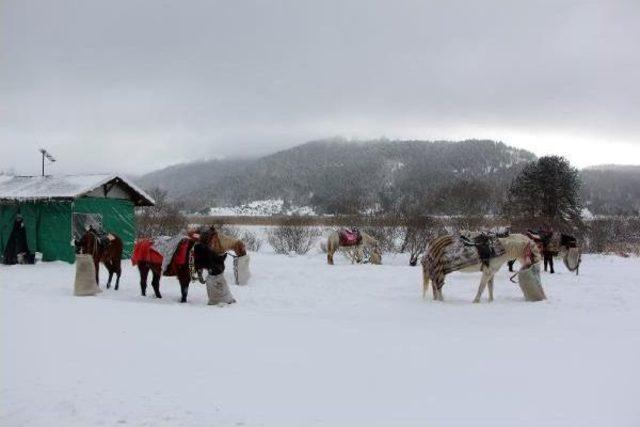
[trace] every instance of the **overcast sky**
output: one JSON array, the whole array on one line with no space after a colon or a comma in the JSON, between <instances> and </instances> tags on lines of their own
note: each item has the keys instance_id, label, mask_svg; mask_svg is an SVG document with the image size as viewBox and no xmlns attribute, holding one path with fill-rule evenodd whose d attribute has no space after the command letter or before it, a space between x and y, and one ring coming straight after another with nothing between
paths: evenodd
<instances>
[{"instance_id":1,"label":"overcast sky","mask_svg":"<svg viewBox=\"0 0 640 427\"><path fill-rule=\"evenodd\" d=\"M578 166L606 163L640 164L640 1L366 1L178 1L0 0L0 170L39 174L39 147L45 146L60 160L49 170L56 173L115 171L134 174L189 160L227 156L265 154L313 139L340 135L348 138L439 139L491 138L541 154L563 154Z\"/></svg>"}]
</instances>

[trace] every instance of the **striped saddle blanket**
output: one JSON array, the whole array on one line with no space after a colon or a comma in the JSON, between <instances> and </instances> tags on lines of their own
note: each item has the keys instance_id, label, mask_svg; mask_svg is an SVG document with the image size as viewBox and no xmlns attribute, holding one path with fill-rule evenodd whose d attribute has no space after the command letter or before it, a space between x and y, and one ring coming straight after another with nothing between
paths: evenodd
<instances>
[{"instance_id":1,"label":"striped saddle blanket","mask_svg":"<svg viewBox=\"0 0 640 427\"><path fill-rule=\"evenodd\" d=\"M430 275L433 279L439 274L448 274L483 262L502 255L506 252L503 246L497 237L492 235L482 235L484 238L465 239L460 236L454 236L448 235L437 238L430 243L426 252L426 258L428 262Z\"/></svg>"}]
</instances>

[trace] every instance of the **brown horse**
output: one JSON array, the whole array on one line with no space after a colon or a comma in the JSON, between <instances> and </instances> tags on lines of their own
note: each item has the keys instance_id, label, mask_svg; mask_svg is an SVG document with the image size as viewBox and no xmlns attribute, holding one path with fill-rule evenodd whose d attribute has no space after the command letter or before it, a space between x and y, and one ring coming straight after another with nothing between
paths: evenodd
<instances>
[{"instance_id":1,"label":"brown horse","mask_svg":"<svg viewBox=\"0 0 640 427\"><path fill-rule=\"evenodd\" d=\"M162 272L163 256L152 248L153 242L147 238L136 241L133 255L131 260L133 265L137 265L140 275L141 296L146 296L148 273L152 272L152 287L157 298L161 298L160 287L160 276L174 276L178 279L181 289L181 303L186 303L190 283L197 278L204 285L205 281L202 275L202 269L208 269L211 262L210 254L205 251L197 250L196 245L208 248L206 244L201 243L195 237L184 237L179 243L173 256L164 271Z\"/></svg>"},{"instance_id":2,"label":"brown horse","mask_svg":"<svg viewBox=\"0 0 640 427\"><path fill-rule=\"evenodd\" d=\"M119 290L119 281L121 274L121 262L123 250L123 241L116 235L111 233L101 236L93 228L89 228L80 239L74 241L76 248L76 253L79 253L92 255L95 267L95 275L96 283L99 287L99 265L101 261L104 264L110 274L106 285L107 289L110 288L114 272L116 276L115 290Z\"/></svg>"},{"instance_id":3,"label":"brown horse","mask_svg":"<svg viewBox=\"0 0 640 427\"><path fill-rule=\"evenodd\" d=\"M242 240L235 238L231 236L218 233L216 229L212 226L203 233L208 236L209 246L213 251L219 255L232 251L235 253L233 264L234 272L235 285L246 285L250 277L249 262L250 260L246 250L246 246Z\"/></svg>"}]
</instances>

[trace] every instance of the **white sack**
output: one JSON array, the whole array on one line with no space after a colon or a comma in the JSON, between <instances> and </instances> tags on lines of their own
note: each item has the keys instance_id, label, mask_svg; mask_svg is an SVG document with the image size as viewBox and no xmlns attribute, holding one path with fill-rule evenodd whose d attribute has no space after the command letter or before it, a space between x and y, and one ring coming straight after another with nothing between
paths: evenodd
<instances>
[{"instance_id":1,"label":"white sack","mask_svg":"<svg viewBox=\"0 0 640 427\"><path fill-rule=\"evenodd\" d=\"M206 285L208 297L208 305L228 304L235 303L236 301L230 291L223 273L218 275L209 275L206 280Z\"/></svg>"},{"instance_id":2,"label":"white sack","mask_svg":"<svg viewBox=\"0 0 640 427\"><path fill-rule=\"evenodd\" d=\"M247 253L246 255L234 258L233 263L235 283L237 285L242 285L242 286L247 284L251 275L249 268L249 256Z\"/></svg>"},{"instance_id":3,"label":"white sack","mask_svg":"<svg viewBox=\"0 0 640 427\"><path fill-rule=\"evenodd\" d=\"M76 254L76 272L74 286L74 296L88 296L95 295L102 291L97 285L95 277L95 267L92 255L86 254Z\"/></svg>"},{"instance_id":4,"label":"white sack","mask_svg":"<svg viewBox=\"0 0 640 427\"><path fill-rule=\"evenodd\" d=\"M536 264L522 269L518 273L518 282L526 301L540 301L547 298L541 285L540 268L539 263Z\"/></svg>"}]
</instances>

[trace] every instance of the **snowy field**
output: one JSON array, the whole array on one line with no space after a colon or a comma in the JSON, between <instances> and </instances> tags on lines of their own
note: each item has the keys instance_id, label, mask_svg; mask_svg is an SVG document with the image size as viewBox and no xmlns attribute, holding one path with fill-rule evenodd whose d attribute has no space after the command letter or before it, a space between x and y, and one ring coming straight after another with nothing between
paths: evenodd
<instances>
[{"instance_id":1,"label":"snowy field","mask_svg":"<svg viewBox=\"0 0 640 427\"><path fill-rule=\"evenodd\" d=\"M191 285L188 304L178 304L179 286L174 278L162 279L163 300L139 296L138 274L126 261L120 291L107 290L95 297L72 297L74 266L59 262L25 266L0 266L1 334L0 378L1 390L0 425L26 425L117 425L274 426L325 425L631 426L640 426L640 259L585 255L579 278L558 265L559 274L542 276L549 301L526 304L517 286L510 283L505 269L496 280L495 303L471 304L479 279L479 274L454 274L446 281L444 303L421 300L420 269L408 267L406 256L386 257L384 266L348 265L343 257L331 268L320 252L295 258L264 252L252 255L252 279L248 287L230 287L239 303L226 307L207 307L204 285Z\"/></svg>"}]
</instances>

